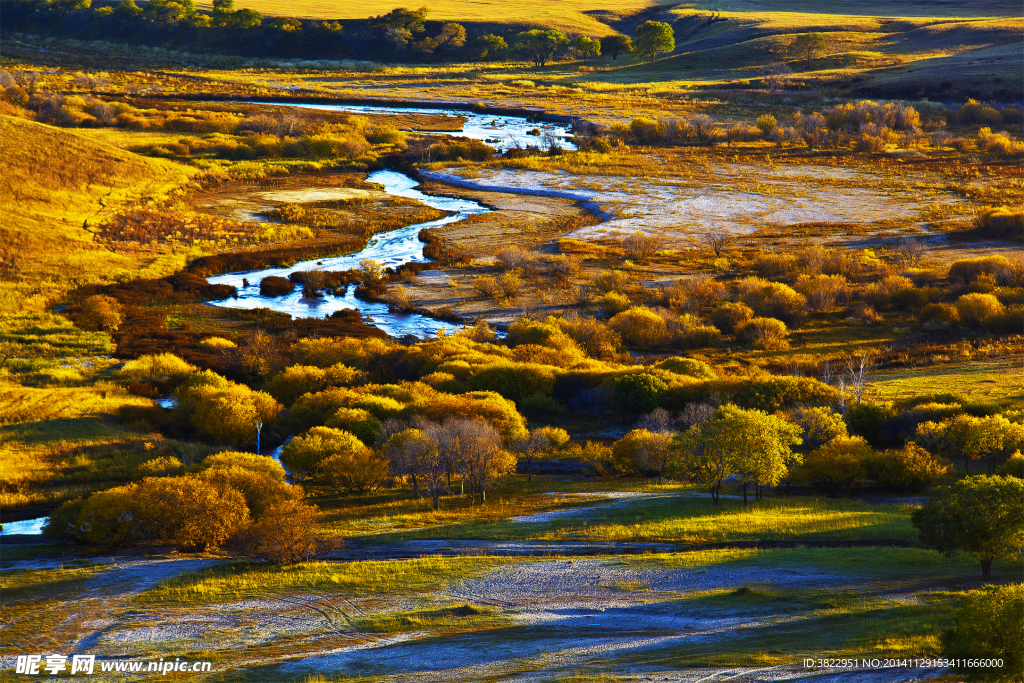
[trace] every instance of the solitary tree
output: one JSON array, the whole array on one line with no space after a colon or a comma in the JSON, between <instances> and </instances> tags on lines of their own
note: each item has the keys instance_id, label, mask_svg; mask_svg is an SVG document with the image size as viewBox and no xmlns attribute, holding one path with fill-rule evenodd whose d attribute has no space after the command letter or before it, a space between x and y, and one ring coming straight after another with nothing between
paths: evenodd
<instances>
[{"instance_id":1,"label":"solitary tree","mask_svg":"<svg viewBox=\"0 0 1024 683\"><path fill-rule=\"evenodd\" d=\"M828 48L828 40L820 33L812 32L798 35L792 45L793 50L806 58L807 69L810 68L812 58Z\"/></svg>"},{"instance_id":2,"label":"solitary tree","mask_svg":"<svg viewBox=\"0 0 1024 683\"><path fill-rule=\"evenodd\" d=\"M633 44L630 37L621 35L609 35L601 38L600 43L601 55L610 55L614 61L617 57L621 54L630 54L633 50Z\"/></svg>"},{"instance_id":3,"label":"solitary tree","mask_svg":"<svg viewBox=\"0 0 1024 683\"><path fill-rule=\"evenodd\" d=\"M661 53L668 53L675 49L674 32L670 24L648 20L640 25L636 31L634 44L636 52L652 61Z\"/></svg>"},{"instance_id":4,"label":"solitary tree","mask_svg":"<svg viewBox=\"0 0 1024 683\"><path fill-rule=\"evenodd\" d=\"M983 580L990 581L993 558L1018 559L1024 550L1024 480L1008 476L981 476L964 478L953 485L937 490L927 503L913 514L912 522L919 529L921 539L926 545L942 552L950 553L961 551L969 553L981 562Z\"/></svg>"},{"instance_id":5,"label":"solitary tree","mask_svg":"<svg viewBox=\"0 0 1024 683\"><path fill-rule=\"evenodd\" d=\"M527 57L538 67L544 67L554 54L568 45L569 41L567 36L560 31L535 29L517 34L514 45L516 51Z\"/></svg>"},{"instance_id":6,"label":"solitary tree","mask_svg":"<svg viewBox=\"0 0 1024 683\"><path fill-rule=\"evenodd\" d=\"M731 243L736 240L736 235L727 229L712 226L708 226L698 235L697 239L699 243L713 253L716 257L721 257Z\"/></svg>"}]
</instances>

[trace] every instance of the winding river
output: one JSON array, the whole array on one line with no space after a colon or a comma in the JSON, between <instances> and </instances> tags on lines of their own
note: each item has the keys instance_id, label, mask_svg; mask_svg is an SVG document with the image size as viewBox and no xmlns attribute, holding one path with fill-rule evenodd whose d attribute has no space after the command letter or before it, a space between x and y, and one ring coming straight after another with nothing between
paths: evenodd
<instances>
[{"instance_id":1,"label":"winding river","mask_svg":"<svg viewBox=\"0 0 1024 683\"><path fill-rule=\"evenodd\" d=\"M417 189L418 181L397 171L385 170L371 173L366 180L382 185L384 193L415 200L436 209L451 212L450 216L372 236L363 250L347 255L303 261L286 268L278 267L208 277L211 283L233 285L239 290L236 298L210 302L214 306L245 309L265 308L289 314L294 317L326 317L339 310L347 308L359 310L367 323L377 327L394 337L412 335L421 338L459 329L459 325L416 314L390 313L386 304L359 300L354 295L354 287L346 288L341 295L305 298L298 287L290 294L278 297L267 297L260 294L259 283L263 278L271 276L287 277L291 273L316 269L335 271L357 268L362 259L372 259L393 267L409 262L424 262L423 245L417 237L420 230L459 221L471 215L489 212L487 208L475 202L451 197L425 194ZM291 104L280 101L267 106L295 106L305 108L373 114L422 114L458 116L466 119L461 131L446 134L482 141L500 151L537 144L540 140L532 131L539 130L548 135L547 140L567 150L576 148L566 139L568 128L555 124L533 124L524 117L504 115L499 116L447 109L408 108L354 105Z\"/></svg>"},{"instance_id":2,"label":"winding river","mask_svg":"<svg viewBox=\"0 0 1024 683\"><path fill-rule=\"evenodd\" d=\"M359 310L367 322L395 337L413 335L420 338L457 330L458 325L416 314L390 313L386 304L359 300L354 295L354 287L349 287L339 296L304 298L299 286L290 294L279 297L263 297L259 291L259 281L268 276L287 277L290 273L315 269L330 270L346 270L356 268L362 259L373 259L392 267L409 262L426 262L418 235L420 230L460 221L471 215L487 213L489 209L475 202L451 197L425 194L416 189L420 182L402 173L390 170L371 173L366 180L382 185L384 192L394 196L417 200L428 206L451 214L441 219L412 225L372 236L363 250L351 254L299 262L288 268L274 268L226 274L207 278L212 283L234 285L238 290L238 297L209 303L214 306L243 309L266 308L300 317L326 317L338 310L349 308ZM280 102L275 105L374 114L430 114L466 118L462 131L445 134L482 141L499 151L551 142L565 149L576 149L565 137L569 134L567 127L548 123L535 124L522 117L505 115L497 116L460 110L349 105L296 104ZM4 523L0 535L22 534L38 535L48 517ZM161 405L171 408L173 399L162 399ZM543 138L529 132L537 130L548 135ZM271 455L279 460L281 446Z\"/></svg>"},{"instance_id":3,"label":"winding river","mask_svg":"<svg viewBox=\"0 0 1024 683\"><path fill-rule=\"evenodd\" d=\"M422 337L437 334L439 330L454 331L458 325L416 314L390 313L386 304L361 300L354 296L354 287L347 287L342 296L304 297L300 286L290 294L278 297L267 297L260 294L259 283L263 278L271 276L288 277L290 273L319 269L329 271L339 271L357 268L362 259L372 259L392 268L408 262L426 261L423 252L424 244L417 238L420 230L459 221L470 215L485 213L490 210L476 202L449 197L426 195L415 188L419 182L397 171L384 170L372 173L366 178L369 182L381 184L386 194L417 200L433 208L453 213L443 218L373 235L364 249L351 254L299 262L287 268L278 267L209 277L210 283L231 285L238 288L238 297L209 303L214 306L249 309L267 308L297 317L326 317L338 310L349 308L359 310L367 322L396 337L411 335Z\"/></svg>"}]
</instances>

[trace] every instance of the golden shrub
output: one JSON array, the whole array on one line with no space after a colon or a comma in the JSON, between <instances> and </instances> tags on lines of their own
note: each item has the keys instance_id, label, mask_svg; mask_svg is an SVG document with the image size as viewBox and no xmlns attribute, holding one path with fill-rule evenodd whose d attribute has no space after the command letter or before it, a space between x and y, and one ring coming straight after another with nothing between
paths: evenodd
<instances>
[{"instance_id":1,"label":"golden shrub","mask_svg":"<svg viewBox=\"0 0 1024 683\"><path fill-rule=\"evenodd\" d=\"M614 316L609 322L609 327L619 334L625 345L635 347L648 348L666 344L669 338L667 325L665 319L650 309L643 307L633 307Z\"/></svg>"}]
</instances>

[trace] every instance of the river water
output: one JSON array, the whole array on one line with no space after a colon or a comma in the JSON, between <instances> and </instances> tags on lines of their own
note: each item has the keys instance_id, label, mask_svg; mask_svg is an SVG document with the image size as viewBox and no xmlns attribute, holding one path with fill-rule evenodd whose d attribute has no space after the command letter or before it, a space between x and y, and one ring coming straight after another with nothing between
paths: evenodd
<instances>
[{"instance_id":1,"label":"river water","mask_svg":"<svg viewBox=\"0 0 1024 683\"><path fill-rule=\"evenodd\" d=\"M520 116L486 114L452 109L436 108L419 108L355 105L295 104L285 102L269 103L270 106L293 106L310 109L370 114L418 114L460 117L466 119L460 132L444 132L418 131L429 134L448 135L478 140L502 152L515 147L541 146L546 148L549 143L564 149L577 149L566 137L570 134L567 126L553 123L533 123Z\"/></svg>"},{"instance_id":2,"label":"river water","mask_svg":"<svg viewBox=\"0 0 1024 683\"><path fill-rule=\"evenodd\" d=\"M267 308L297 317L327 317L336 311L347 308L359 310L367 322L395 337L410 335L422 338L436 335L439 331L452 332L461 326L420 315L391 313L386 304L363 301L354 297L354 287L349 287L339 296L304 298L300 286L290 294L278 297L261 296L259 282L269 276L287 277L294 272L313 270L339 271L357 268L362 259L372 259L392 267L405 263L426 261L418 234L420 230L459 221L471 215L485 213L490 210L476 202L444 196L427 195L416 189L418 181L391 169L371 173L366 180L382 185L386 194L416 200L433 208L453 213L447 217L374 235L363 250L349 255L304 261L285 268L277 267L208 277L211 283L232 285L238 289L238 297L209 303L214 306L245 309ZM525 117L488 115L456 110L353 105L293 104L280 102L271 105L374 114L422 114L460 116L466 119L461 131L450 135L480 140L500 151L541 143L541 137L527 133L537 128L548 135L543 139L566 149L576 148L564 138L568 133L566 126L529 123Z\"/></svg>"},{"instance_id":3,"label":"river water","mask_svg":"<svg viewBox=\"0 0 1024 683\"><path fill-rule=\"evenodd\" d=\"M266 308L300 317L326 317L338 310L349 308L360 310L367 322L396 337L411 335L422 337L436 335L440 329L450 333L461 326L419 315L390 313L386 304L359 300L354 295L354 286L347 288L341 296L327 295L313 299L303 297L301 286L290 294L278 297L268 297L260 295L259 284L263 278L271 276L287 277L290 273L312 270L339 271L357 268L362 259L372 259L392 268L408 262L426 262L423 252L424 244L418 238L419 230L456 222L474 214L486 213L490 210L476 202L450 197L427 195L416 189L419 182L397 171L384 170L372 173L366 178L369 182L381 184L387 194L416 200L433 208L454 213L443 218L373 235L364 249L351 254L299 262L287 268L279 267L208 277L210 283L231 285L238 288L238 298L209 302L213 306L247 309ZM249 286L245 288L243 280L248 280Z\"/></svg>"}]
</instances>

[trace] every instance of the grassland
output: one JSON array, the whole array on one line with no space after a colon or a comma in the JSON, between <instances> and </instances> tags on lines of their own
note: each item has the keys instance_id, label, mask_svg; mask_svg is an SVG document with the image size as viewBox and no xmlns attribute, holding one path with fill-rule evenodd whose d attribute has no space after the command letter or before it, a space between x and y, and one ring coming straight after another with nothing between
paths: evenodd
<instances>
[{"instance_id":1,"label":"grassland","mask_svg":"<svg viewBox=\"0 0 1024 683\"><path fill-rule=\"evenodd\" d=\"M4 221L0 233L7 269L18 277L0 281L0 309L11 313L20 310L40 312L70 287L98 280L113 281L130 277L163 276L184 266L187 254L171 250L113 249L96 241L94 233L102 219L133 203L162 200L186 186L198 171L170 161L143 157L109 145L94 142L73 132L4 115L0 116L0 177L0 200L4 205Z\"/></svg>"},{"instance_id":2,"label":"grassland","mask_svg":"<svg viewBox=\"0 0 1024 683\"><path fill-rule=\"evenodd\" d=\"M131 107L138 127L61 128L10 116L0 116L0 361L0 442L0 507L34 516L60 502L148 476L147 460L173 456L190 468L225 445L200 441L151 402L174 382L132 387L115 373L124 358L166 349L258 390L293 359L290 349L300 337L365 335L367 329L334 321L292 321L207 306L195 297L132 292L123 329L107 332L80 331L55 309L76 287L154 278L190 268L204 275L350 250L372 233L441 215L406 201L381 197L364 177L379 166L431 169L481 181L497 178L592 193L613 218L605 225L575 201L427 184L426 191L476 199L494 210L439 230L473 259L402 280L414 303L507 323L522 315L608 318L591 294L605 271L621 271L630 304L677 308L662 290L679 278L708 273L734 297L741 278L768 273L765 255L796 255L793 268L767 277L795 286L809 242L858 255L847 274L856 299L880 279L905 275L936 301L952 302L967 286L945 277L951 261L978 255L1019 255L1017 242L972 239L967 231L978 210L1024 203L1019 161L977 147L980 122L959 122L956 110L968 96L1014 102L1023 52L1020 8L1002 0L973 3L855 0L822 13L816 3L742 0L688 4L563 0L548 4L444 1L431 7L430 20L464 22L472 36L541 27L594 36L631 32L646 18L674 23L678 47L653 63L630 57L556 61L540 69L516 59L495 63L379 64L351 61L247 60L19 35L6 43L4 69L43 68L41 91L85 95ZM452 492L436 510L401 481L370 494L338 493L317 479L303 481L307 502L320 506L325 534L348 543L331 558L284 567L240 561L231 548L184 554L153 546L4 545L2 656L81 647L105 657L185 657L216 661L215 681L492 680L612 681L707 666L711 675L757 675L733 667L779 667L771 676L797 677L801 656L922 656L941 654L940 640L966 590L980 586L977 560L923 549L910 517L928 491L892 494L861 479L855 500L781 488L746 506L731 487L716 506L702 486L611 475L604 446L633 427L638 416L620 410L578 410L551 392L542 409L515 398L530 427L564 426L573 442L541 459L593 459L596 475L506 476L488 489L486 506ZM788 348L758 349L733 339L707 348L626 347L609 356L523 362L538 350L440 342L377 347L351 360L373 383L425 381L468 391L468 383L420 370L443 355L461 364L531 362L554 376L619 371L681 354L707 362L727 382L783 374L817 376L822 364L866 352L879 361L864 395L904 415L911 399L955 398L970 415L1018 409L1024 401L1020 337L921 323L914 308L880 303L878 319L860 322L841 304L794 320ZM716 145L649 146L619 127L607 150L427 164L432 138L408 132L343 159L296 154L302 135L267 134L289 107L196 102L251 97L286 99L297 94L328 99L373 98L538 107L611 126L644 117L690 121L702 113L742 135ZM880 152L807 148L798 137L775 143L750 127L767 112L785 125L835 103L868 97L915 102L925 133ZM439 133L458 129L458 118L409 115L354 120L326 113L307 133L339 136L386 126ZM394 6L238 0L267 14L360 21ZM511 243L531 252L519 295L483 297L474 281L501 273L494 255ZM132 212L148 227L165 213L181 220L146 240L111 238L106 221ZM891 245L902 232L932 239L918 268L896 268ZM272 370L248 376L238 355L260 332L270 333ZM727 223L741 233L721 256L699 243L700 226ZM665 237L662 249L634 259L622 238L637 228ZM796 34L825 32L830 47L809 62L790 48ZM766 93L760 70L778 60L795 71L784 93ZM189 245L174 234L178 227L210 218L225 229ZM317 204L268 196L327 189L350 192L345 201ZM773 222L753 202L781 211L805 207L813 219ZM1019 582L1021 563L996 561L994 583ZM306 218L256 226L251 217L280 217L299 206ZM980 283L1015 306L1020 287ZM930 141L940 127L963 139L959 148ZM561 283L547 270L561 259L575 268ZM195 123L234 120L230 134ZM231 340L216 352L203 344L210 336ZM1019 120L994 126L1019 138Z\"/></svg>"}]
</instances>

